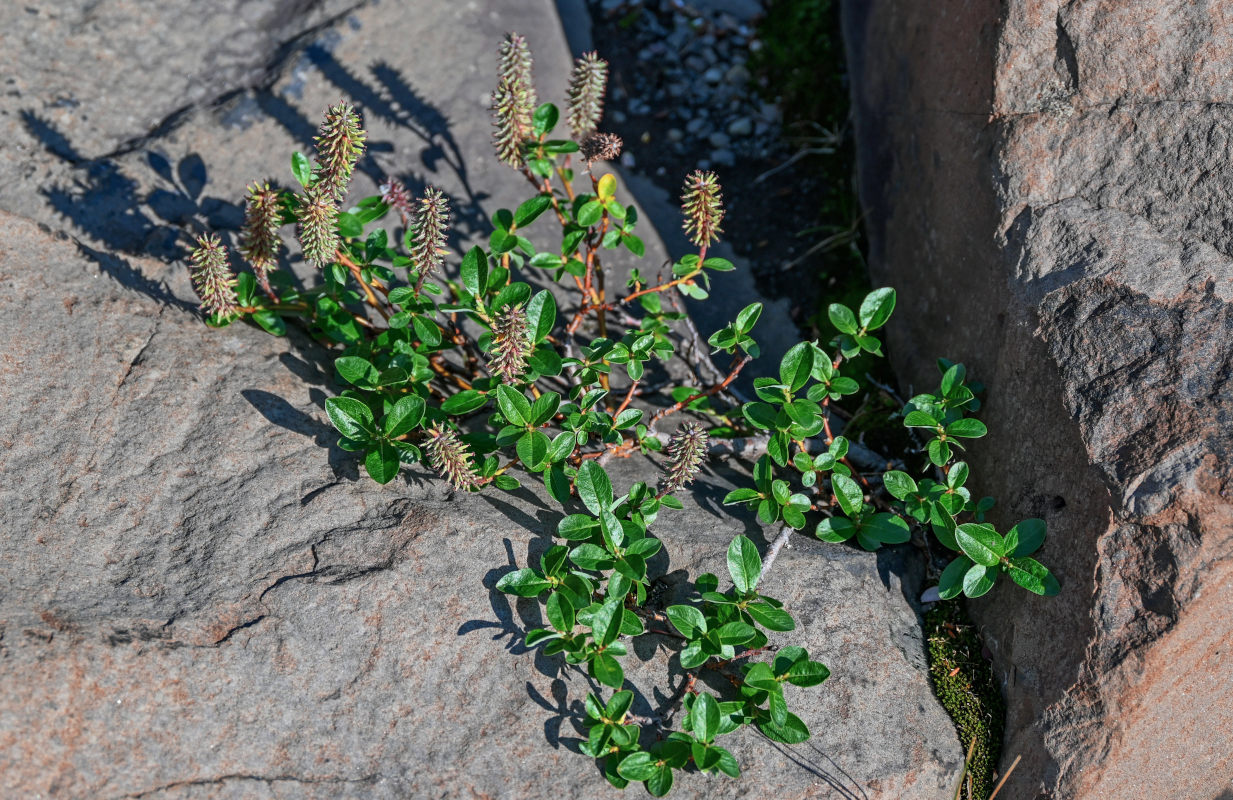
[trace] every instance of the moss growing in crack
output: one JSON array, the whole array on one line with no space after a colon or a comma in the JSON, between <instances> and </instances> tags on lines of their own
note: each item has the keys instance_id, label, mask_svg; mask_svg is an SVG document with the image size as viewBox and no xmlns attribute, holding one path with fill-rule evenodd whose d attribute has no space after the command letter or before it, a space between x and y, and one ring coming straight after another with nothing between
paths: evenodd
<instances>
[{"instance_id":1,"label":"moss growing in crack","mask_svg":"<svg viewBox=\"0 0 1233 800\"><path fill-rule=\"evenodd\" d=\"M971 779L971 800L987 800L996 782L995 772L1000 755L1005 713L1004 702L998 689L991 663L983 657L980 637L959 602L942 602L923 615L930 674L935 694L952 719L965 753L975 737L976 743L967 769ZM966 778L960 797L969 798Z\"/></svg>"}]
</instances>

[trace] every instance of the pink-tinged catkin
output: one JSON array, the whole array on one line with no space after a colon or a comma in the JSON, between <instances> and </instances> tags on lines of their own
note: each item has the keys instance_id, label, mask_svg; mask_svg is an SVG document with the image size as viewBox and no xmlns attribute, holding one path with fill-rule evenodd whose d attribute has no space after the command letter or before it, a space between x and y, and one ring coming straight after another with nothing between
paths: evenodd
<instances>
[{"instance_id":1,"label":"pink-tinged catkin","mask_svg":"<svg viewBox=\"0 0 1233 800\"><path fill-rule=\"evenodd\" d=\"M614 161L619 157L623 147L623 141L618 135L609 133L592 133L579 144L579 152L582 159L589 165L596 161Z\"/></svg>"},{"instance_id":2,"label":"pink-tinged catkin","mask_svg":"<svg viewBox=\"0 0 1233 800\"><path fill-rule=\"evenodd\" d=\"M685 423L671 436L666 449L668 460L666 466L666 473L660 485L661 494L668 494L678 491L693 480L707 451L708 435L700 426L694 423Z\"/></svg>"},{"instance_id":3,"label":"pink-tinged catkin","mask_svg":"<svg viewBox=\"0 0 1233 800\"><path fill-rule=\"evenodd\" d=\"M531 134L533 113L537 104L537 96L532 73L532 56L525 38L516 33L509 33L498 50L498 76L497 87L492 96L493 128L493 141L499 160L519 169L523 162L522 144Z\"/></svg>"},{"instance_id":4,"label":"pink-tinged catkin","mask_svg":"<svg viewBox=\"0 0 1233 800\"><path fill-rule=\"evenodd\" d=\"M415 205L411 220L412 242L410 253L413 265L419 276L417 285L421 285L427 275L442 268L451 215L449 204L443 193L434 187L427 187L424 196Z\"/></svg>"},{"instance_id":5,"label":"pink-tinged catkin","mask_svg":"<svg viewBox=\"0 0 1233 800\"><path fill-rule=\"evenodd\" d=\"M394 177L387 177L385 181L379 186L382 202L398 213L404 227L408 226L410 218L413 212L413 201L410 193L402 181Z\"/></svg>"},{"instance_id":6,"label":"pink-tinged catkin","mask_svg":"<svg viewBox=\"0 0 1233 800\"><path fill-rule=\"evenodd\" d=\"M468 489L477 486L480 481L471 464L469 448L461 441L453 430L438 423L433 425L428 431L428 437L425 443L430 465L438 474L447 479L456 490Z\"/></svg>"},{"instance_id":7,"label":"pink-tinged catkin","mask_svg":"<svg viewBox=\"0 0 1233 800\"><path fill-rule=\"evenodd\" d=\"M684 229L691 240L697 247L707 247L711 242L718 241L722 229L720 225L724 215L721 187L714 172L696 170L689 175L685 182L682 197L682 206L685 216Z\"/></svg>"},{"instance_id":8,"label":"pink-tinged catkin","mask_svg":"<svg viewBox=\"0 0 1233 800\"><path fill-rule=\"evenodd\" d=\"M604 95L607 83L608 71L608 64L594 52L588 52L576 60L569 82L567 120L575 139L580 142L595 130L603 115L604 107Z\"/></svg>"},{"instance_id":9,"label":"pink-tinged catkin","mask_svg":"<svg viewBox=\"0 0 1233 800\"><path fill-rule=\"evenodd\" d=\"M533 75L533 57L528 43L525 37L515 32L508 32L498 50L498 71L499 79L508 79L520 83L527 91L527 100L532 110L537 104L537 98Z\"/></svg>"},{"instance_id":10,"label":"pink-tinged catkin","mask_svg":"<svg viewBox=\"0 0 1233 800\"><path fill-rule=\"evenodd\" d=\"M324 120L314 141L319 155L314 175L314 185L338 202L343 199L355 165L364 152L366 133L361 126L360 118L352 106L346 103L340 103L328 108Z\"/></svg>"},{"instance_id":11,"label":"pink-tinged catkin","mask_svg":"<svg viewBox=\"0 0 1233 800\"><path fill-rule=\"evenodd\" d=\"M201 307L208 313L225 319L239 313L234 286L236 282L235 276L229 266L227 252L217 235L210 233L196 237L197 246L190 255L192 283L202 302Z\"/></svg>"},{"instance_id":12,"label":"pink-tinged catkin","mask_svg":"<svg viewBox=\"0 0 1233 800\"><path fill-rule=\"evenodd\" d=\"M532 346L528 320L524 309L520 306L508 306L498 314L492 329L492 340L489 365L491 373L507 384L514 385L525 371Z\"/></svg>"},{"instance_id":13,"label":"pink-tinged catkin","mask_svg":"<svg viewBox=\"0 0 1233 800\"><path fill-rule=\"evenodd\" d=\"M339 243L337 232L338 210L333 197L328 190L318 185L313 185L306 190L299 209L299 242L305 259L320 268L335 261Z\"/></svg>"},{"instance_id":14,"label":"pink-tinged catkin","mask_svg":"<svg viewBox=\"0 0 1233 800\"><path fill-rule=\"evenodd\" d=\"M250 186L246 204L245 222L241 233L239 251L252 268L257 280L267 295L274 296L268 280L269 271L277 268L278 253L284 247L279 231L282 225L282 208L279 190L270 187L268 183L257 183Z\"/></svg>"}]
</instances>

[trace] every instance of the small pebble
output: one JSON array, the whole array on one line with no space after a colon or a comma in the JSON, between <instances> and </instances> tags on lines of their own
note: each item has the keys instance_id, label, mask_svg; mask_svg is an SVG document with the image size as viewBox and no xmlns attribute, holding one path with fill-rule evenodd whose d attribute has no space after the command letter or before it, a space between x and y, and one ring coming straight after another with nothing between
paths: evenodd
<instances>
[{"instance_id":1,"label":"small pebble","mask_svg":"<svg viewBox=\"0 0 1233 800\"><path fill-rule=\"evenodd\" d=\"M684 132L677 128L670 128L666 133L667 139L672 142L678 142L684 140Z\"/></svg>"},{"instance_id":2,"label":"small pebble","mask_svg":"<svg viewBox=\"0 0 1233 800\"><path fill-rule=\"evenodd\" d=\"M732 121L727 127L728 134L735 137L745 137L750 135L753 131L753 122L747 117L741 117Z\"/></svg>"},{"instance_id":3,"label":"small pebble","mask_svg":"<svg viewBox=\"0 0 1233 800\"><path fill-rule=\"evenodd\" d=\"M724 149L728 147L730 143L730 137L726 134L718 131L711 134L708 139L713 148Z\"/></svg>"},{"instance_id":4,"label":"small pebble","mask_svg":"<svg viewBox=\"0 0 1233 800\"><path fill-rule=\"evenodd\" d=\"M731 150L725 149L717 149L711 153L711 159L716 165L725 166L731 166L735 164L735 155Z\"/></svg>"}]
</instances>

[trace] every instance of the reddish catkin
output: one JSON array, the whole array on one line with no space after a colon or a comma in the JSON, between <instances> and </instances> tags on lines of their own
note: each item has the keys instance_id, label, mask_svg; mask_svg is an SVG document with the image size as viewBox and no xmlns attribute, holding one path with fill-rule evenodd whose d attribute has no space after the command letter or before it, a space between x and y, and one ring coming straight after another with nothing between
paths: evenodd
<instances>
[{"instance_id":1,"label":"reddish catkin","mask_svg":"<svg viewBox=\"0 0 1233 800\"><path fill-rule=\"evenodd\" d=\"M471 465L469 448L461 441L453 430L438 423L433 425L428 431L428 437L425 443L430 465L438 474L447 479L456 490L468 489L478 485L480 481Z\"/></svg>"},{"instance_id":2,"label":"reddish catkin","mask_svg":"<svg viewBox=\"0 0 1233 800\"><path fill-rule=\"evenodd\" d=\"M196 238L197 246L190 255L192 283L202 302L201 306L207 313L225 318L239 313L234 286L236 282L235 276L229 266L227 252L216 234L208 233Z\"/></svg>"},{"instance_id":3,"label":"reddish catkin","mask_svg":"<svg viewBox=\"0 0 1233 800\"><path fill-rule=\"evenodd\" d=\"M695 170L686 178L682 196L682 206L685 216L684 228L691 241L698 247L705 247L718 240L722 229L720 225L724 215L721 187L714 172Z\"/></svg>"}]
</instances>

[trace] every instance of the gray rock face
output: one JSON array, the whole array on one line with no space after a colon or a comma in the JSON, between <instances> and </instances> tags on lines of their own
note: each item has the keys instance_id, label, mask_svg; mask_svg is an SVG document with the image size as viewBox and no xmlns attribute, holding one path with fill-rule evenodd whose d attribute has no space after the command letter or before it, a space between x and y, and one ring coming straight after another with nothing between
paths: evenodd
<instances>
[{"instance_id":1,"label":"gray rock face","mask_svg":"<svg viewBox=\"0 0 1233 800\"><path fill-rule=\"evenodd\" d=\"M277 340L245 325L210 331L197 315L180 253L184 231L212 226L234 235L244 183L271 173L286 182L288 152L308 148L319 111L342 95L358 103L370 132L370 154L360 165L354 196L364 196L385 172L442 186L458 209L460 244L485 234L487 214L522 198L522 182L491 156L482 98L489 88L493 46L508 28L531 37L542 96L561 97L569 60L550 2L369 4L332 23L336 5L220 4L57 4L58 27L5 7L4 52L12 54L34 29L105 38L115 58L98 64L95 49L29 44L41 62L0 106L13 137L0 162L0 397L0 672L0 796L75 798L333 798L617 796L575 746L584 678L521 646L522 632L540 622L536 604L513 601L491 588L512 563L526 564L548 546L558 512L533 491L456 500L441 482L414 470L384 488L358 476L356 461L338 449L321 405L332 393L329 354L299 335ZM766 590L786 601L801 625L791 637L834 670L831 681L796 698L814 740L791 749L745 734L733 746L746 771L741 781L685 778L680 797L938 797L957 773L961 756L951 725L929 692L915 607L920 570L905 552L871 555L798 537L777 561ZM740 473L718 464L702 480L696 503L664 522L666 593L700 571L723 571L724 550L736 532L765 544L763 531L722 511L718 500ZM671 641L641 644L626 662L645 714L675 687L668 669ZM56 116L43 105L67 74L85 117ZM614 468L619 484L659 468L631 459ZM648 224L644 237L656 262L665 250ZM226 69L213 60L256 41ZM174 108L185 108L171 124L147 128ZM142 83L124 71L165 68Z\"/></svg>"},{"instance_id":2,"label":"gray rock face","mask_svg":"<svg viewBox=\"0 0 1233 800\"><path fill-rule=\"evenodd\" d=\"M1170 794L1199 798L1226 797L1233 786L1233 675L1212 660L1233 638L1227 607L1233 580L1233 507L1229 499L1233 445L1233 242L1226 222L1233 214L1228 144L1233 134L1230 19L1221 11L1179 2L1135 8L1108 2L1021 2L948 3L928 10L913 3L846 3L863 201L869 212L873 267L878 279L898 286L903 300L892 338L901 373L932 386L931 360L940 353L966 361L988 387L989 446L974 454L974 473L1003 503L1002 520L1043 515L1052 532L1043 556L1062 578L1062 596L1040 601L1006 589L972 604L1004 677L1009 709L1005 758L1024 757L1006 789L1012 797L1132 798Z\"/></svg>"}]
</instances>

